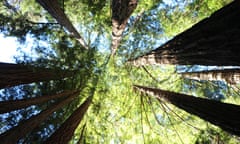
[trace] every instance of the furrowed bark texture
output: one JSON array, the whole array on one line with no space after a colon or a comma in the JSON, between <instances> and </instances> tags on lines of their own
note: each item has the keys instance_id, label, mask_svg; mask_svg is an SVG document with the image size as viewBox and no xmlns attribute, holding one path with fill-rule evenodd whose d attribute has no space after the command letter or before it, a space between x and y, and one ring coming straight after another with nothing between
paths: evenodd
<instances>
[{"instance_id":1,"label":"furrowed bark texture","mask_svg":"<svg viewBox=\"0 0 240 144\"><path fill-rule=\"evenodd\" d=\"M75 130L83 118L83 117L86 112L88 108L91 103L92 97L88 97L83 104L73 112L69 118L61 125L59 129L58 129L47 139L45 143L48 144L58 143L59 144L67 144L71 139L73 135Z\"/></svg>"},{"instance_id":2,"label":"furrowed bark texture","mask_svg":"<svg viewBox=\"0 0 240 144\"><path fill-rule=\"evenodd\" d=\"M30 119L20 122L18 126L15 127L0 135L0 142L3 144L14 144L16 143L27 134L30 132L39 125L49 116L54 112L59 109L63 107L65 105L69 103L78 95L79 95L79 92L77 91L72 95L48 108L37 115L30 118Z\"/></svg>"},{"instance_id":3,"label":"furrowed bark texture","mask_svg":"<svg viewBox=\"0 0 240 144\"><path fill-rule=\"evenodd\" d=\"M44 68L40 68L31 66L27 66L18 64L2 63L0 61L0 80L1 78L0 85L0 89L14 86L24 84L28 84L28 83L44 81L52 80L56 80L61 79L67 77L71 77L73 74L73 72L57 70L50 69Z\"/></svg>"},{"instance_id":4,"label":"furrowed bark texture","mask_svg":"<svg viewBox=\"0 0 240 144\"><path fill-rule=\"evenodd\" d=\"M240 83L240 69L226 69L222 70L213 70L207 71L191 72L185 72L180 74L184 77L184 78L198 80L202 80L219 81L224 81L230 84L236 84Z\"/></svg>"},{"instance_id":5,"label":"furrowed bark texture","mask_svg":"<svg viewBox=\"0 0 240 144\"><path fill-rule=\"evenodd\" d=\"M47 10L50 15L56 19L58 23L66 28L69 32L73 34L73 35L80 43L84 48L88 49L88 47L86 43L79 33L77 31L73 25L65 14L63 10L60 7L58 3L58 0L37 0L38 3L46 10Z\"/></svg>"},{"instance_id":6,"label":"furrowed bark texture","mask_svg":"<svg viewBox=\"0 0 240 144\"><path fill-rule=\"evenodd\" d=\"M37 97L25 99L19 100L2 101L0 101L0 114L9 112L11 111L20 109L33 105L41 104L50 100L57 99L59 98L68 96L73 94L77 91L65 91L54 95L50 95Z\"/></svg>"},{"instance_id":7,"label":"furrowed bark texture","mask_svg":"<svg viewBox=\"0 0 240 144\"><path fill-rule=\"evenodd\" d=\"M112 0L112 8L111 6L112 12L112 38L111 47L112 55L115 55L117 49L119 45L122 38L122 36L124 29L125 29L130 16L136 8L138 3L138 0Z\"/></svg>"},{"instance_id":8,"label":"furrowed bark texture","mask_svg":"<svg viewBox=\"0 0 240 144\"><path fill-rule=\"evenodd\" d=\"M208 18L205 19L196 24L191 28L180 34L162 46L144 55L128 61L129 63L136 66L149 65L173 64L188 65L201 65L232 66L240 66L240 40L240 23L239 19L240 11L240 1L237 0L217 11Z\"/></svg>"},{"instance_id":9,"label":"furrowed bark texture","mask_svg":"<svg viewBox=\"0 0 240 144\"><path fill-rule=\"evenodd\" d=\"M149 95L151 95L159 99L163 99L182 109L191 114L197 115L199 117L213 124L218 126L224 130L225 130L233 134L240 136L240 106L237 105L224 103L217 101L206 99L196 97L183 94L176 93L148 87L135 85L134 88L140 91Z\"/></svg>"}]
</instances>

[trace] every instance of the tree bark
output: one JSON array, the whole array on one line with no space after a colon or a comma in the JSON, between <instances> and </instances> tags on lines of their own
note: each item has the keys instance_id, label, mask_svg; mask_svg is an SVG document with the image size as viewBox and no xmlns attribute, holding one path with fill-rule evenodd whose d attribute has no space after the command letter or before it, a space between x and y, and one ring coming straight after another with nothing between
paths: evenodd
<instances>
[{"instance_id":1,"label":"tree bark","mask_svg":"<svg viewBox=\"0 0 240 144\"><path fill-rule=\"evenodd\" d=\"M240 106L237 105L224 103L217 101L206 99L201 98L188 95L182 94L166 91L159 89L142 86L135 85L134 88L142 92L155 97L159 99L163 99L182 109L191 114L197 115L199 117L213 124L218 126L224 130L225 130L233 134L240 136Z\"/></svg>"},{"instance_id":2,"label":"tree bark","mask_svg":"<svg viewBox=\"0 0 240 144\"><path fill-rule=\"evenodd\" d=\"M125 28L126 28L127 22L129 19L129 18L133 12L136 8L138 3L138 0L112 0L112 7L111 5L112 13L112 35L111 50L112 55L115 55L117 49L119 45L122 38L122 35Z\"/></svg>"},{"instance_id":3,"label":"tree bark","mask_svg":"<svg viewBox=\"0 0 240 144\"><path fill-rule=\"evenodd\" d=\"M230 84L236 84L240 83L240 69L226 69L222 70L213 70L207 71L191 72L185 72L180 74L184 77L184 78L198 80L202 80L219 81L224 81Z\"/></svg>"},{"instance_id":4,"label":"tree bark","mask_svg":"<svg viewBox=\"0 0 240 144\"><path fill-rule=\"evenodd\" d=\"M20 139L30 132L39 125L49 116L54 112L70 102L78 95L79 95L79 91L77 91L70 96L65 99L64 99L58 103L57 103L43 111L39 114L35 116L34 116L29 119L25 121L20 122L17 126L4 133L0 135L0 140L2 144L13 144L17 143Z\"/></svg>"},{"instance_id":5,"label":"tree bark","mask_svg":"<svg viewBox=\"0 0 240 144\"><path fill-rule=\"evenodd\" d=\"M149 65L174 64L185 65L205 65L228 66L240 66L240 48L240 23L239 19L240 11L239 12L240 5L240 1L237 0L217 11L208 18L201 21L195 25L191 28L178 35L174 38L162 46L158 47L157 49L153 50L146 54L138 57L129 61L129 63L136 66Z\"/></svg>"},{"instance_id":6,"label":"tree bark","mask_svg":"<svg viewBox=\"0 0 240 144\"><path fill-rule=\"evenodd\" d=\"M74 72L68 71L56 70L44 68L35 67L31 66L22 65L18 64L2 63L0 61L0 80L1 78L0 85L0 89L14 86L24 84L28 84L28 83L44 81L61 79L66 77L70 77L72 76Z\"/></svg>"},{"instance_id":7,"label":"tree bark","mask_svg":"<svg viewBox=\"0 0 240 144\"><path fill-rule=\"evenodd\" d=\"M73 94L77 91L66 91L53 95L43 96L37 97L26 99L16 100L4 101L0 101L0 114L9 112L15 110L21 109L29 106L34 105L40 104L46 102L50 100L57 99L59 98L68 96Z\"/></svg>"},{"instance_id":8,"label":"tree bark","mask_svg":"<svg viewBox=\"0 0 240 144\"><path fill-rule=\"evenodd\" d=\"M45 143L48 144L58 143L59 144L67 144L71 139L73 135L75 130L83 118L84 115L88 109L89 105L91 104L92 98L93 97L88 97L82 105L74 111L68 119L61 125L59 129L58 129L47 139Z\"/></svg>"},{"instance_id":9,"label":"tree bark","mask_svg":"<svg viewBox=\"0 0 240 144\"><path fill-rule=\"evenodd\" d=\"M66 28L69 32L73 34L73 35L80 43L84 48L88 49L87 43L84 40L81 36L77 31L73 25L58 4L58 1L56 0L37 0L38 3L46 10L47 10L50 15L56 19L58 23Z\"/></svg>"}]
</instances>

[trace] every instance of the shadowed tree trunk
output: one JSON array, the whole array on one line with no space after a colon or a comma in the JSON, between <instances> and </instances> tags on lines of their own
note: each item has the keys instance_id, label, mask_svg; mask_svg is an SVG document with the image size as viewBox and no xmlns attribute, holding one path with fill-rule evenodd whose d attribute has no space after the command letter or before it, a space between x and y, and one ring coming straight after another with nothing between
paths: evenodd
<instances>
[{"instance_id":1,"label":"shadowed tree trunk","mask_svg":"<svg viewBox=\"0 0 240 144\"><path fill-rule=\"evenodd\" d=\"M180 34L162 46L144 55L128 61L135 66L150 65L172 64L191 65L203 65L234 66L232 65L239 66L240 64L240 48L240 23L239 19L240 11L240 1L237 0L217 11L208 18L201 21L195 25L191 28Z\"/></svg>"},{"instance_id":2,"label":"shadowed tree trunk","mask_svg":"<svg viewBox=\"0 0 240 144\"><path fill-rule=\"evenodd\" d=\"M142 86L135 85L134 88L142 92L150 95L155 97L159 99L163 99L182 109L191 114L192 114L196 115L205 120L208 121L213 124L218 126L224 130L225 130L233 134L240 136L240 106L237 105L224 103L217 101L206 99L196 97L172 92L166 91L159 89Z\"/></svg>"},{"instance_id":3,"label":"shadowed tree trunk","mask_svg":"<svg viewBox=\"0 0 240 144\"><path fill-rule=\"evenodd\" d=\"M51 69L28 66L19 64L1 63L0 61L0 89L8 87L10 87L22 84L28 84L28 83L44 81L61 79L66 77L70 77L73 76L74 72L70 71L55 70Z\"/></svg>"},{"instance_id":4,"label":"shadowed tree trunk","mask_svg":"<svg viewBox=\"0 0 240 144\"><path fill-rule=\"evenodd\" d=\"M38 126L49 116L54 112L70 102L73 101L74 98L79 95L79 91L78 91L69 96L61 101L48 108L40 113L40 114L33 116L27 120L21 122L15 127L5 132L0 135L0 142L3 144L14 144L16 143L27 134L32 131L32 130Z\"/></svg>"},{"instance_id":5,"label":"shadowed tree trunk","mask_svg":"<svg viewBox=\"0 0 240 144\"><path fill-rule=\"evenodd\" d=\"M213 70L207 71L191 72L185 72L180 74L184 77L184 78L198 80L202 80L219 81L224 81L230 84L235 84L240 83L240 69L226 69L222 70Z\"/></svg>"},{"instance_id":6,"label":"shadowed tree trunk","mask_svg":"<svg viewBox=\"0 0 240 144\"><path fill-rule=\"evenodd\" d=\"M92 97L88 97L82 105L77 108L65 122L61 125L59 129L58 129L47 139L45 143L47 144L51 144L55 143L60 144L67 144L71 139L73 135L75 130L83 118L83 117L92 101Z\"/></svg>"},{"instance_id":7,"label":"shadowed tree trunk","mask_svg":"<svg viewBox=\"0 0 240 144\"><path fill-rule=\"evenodd\" d=\"M77 92L75 91L66 91L53 95L43 96L31 98L18 100L2 101L0 101L0 114L9 112L15 110L21 109L32 105L40 104L46 102L50 100L57 99L59 98L68 96L73 94Z\"/></svg>"},{"instance_id":8,"label":"shadowed tree trunk","mask_svg":"<svg viewBox=\"0 0 240 144\"><path fill-rule=\"evenodd\" d=\"M115 55L117 49L119 45L122 38L122 35L125 28L127 24L127 22L129 18L133 12L136 8L137 6L138 0L112 0L112 7L111 5L112 13L112 35L111 50L112 55Z\"/></svg>"},{"instance_id":9,"label":"shadowed tree trunk","mask_svg":"<svg viewBox=\"0 0 240 144\"><path fill-rule=\"evenodd\" d=\"M37 1L44 9L48 11L50 15L56 19L58 23L66 28L69 32L73 34L73 35L80 43L84 48L88 49L87 43L84 40L81 36L77 31L73 25L65 14L63 10L61 9L59 5L58 0L37 0Z\"/></svg>"}]
</instances>

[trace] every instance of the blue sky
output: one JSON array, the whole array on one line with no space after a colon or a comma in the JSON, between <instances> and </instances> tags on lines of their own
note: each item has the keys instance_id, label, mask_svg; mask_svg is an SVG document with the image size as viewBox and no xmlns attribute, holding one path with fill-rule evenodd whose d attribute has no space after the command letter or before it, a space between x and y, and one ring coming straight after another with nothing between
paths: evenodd
<instances>
[{"instance_id":1,"label":"blue sky","mask_svg":"<svg viewBox=\"0 0 240 144\"><path fill-rule=\"evenodd\" d=\"M18 46L17 45L16 38L10 37L4 37L3 34L0 34L0 50L1 48L0 55L0 62L6 62L13 63L14 61L13 56L16 55L17 55L17 51L16 50Z\"/></svg>"},{"instance_id":2,"label":"blue sky","mask_svg":"<svg viewBox=\"0 0 240 144\"><path fill-rule=\"evenodd\" d=\"M0 62L15 63L15 61L14 57L16 56L21 57L20 51L19 53L17 50L19 48L21 48L21 51L29 55L33 58L37 58L39 56L35 53L36 52L32 50L32 46L33 46L35 42L34 39L31 38L30 35L27 35L26 38L26 43L20 45L17 39L18 38L10 37L4 37L4 35L0 33ZM48 46L46 42L40 41L38 41L40 44L47 47Z\"/></svg>"}]
</instances>

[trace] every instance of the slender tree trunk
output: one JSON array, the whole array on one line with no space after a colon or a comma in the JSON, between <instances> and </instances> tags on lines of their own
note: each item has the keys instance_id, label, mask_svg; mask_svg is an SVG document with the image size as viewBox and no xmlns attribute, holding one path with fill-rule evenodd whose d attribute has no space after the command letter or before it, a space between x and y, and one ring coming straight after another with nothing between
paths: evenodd
<instances>
[{"instance_id":1,"label":"slender tree trunk","mask_svg":"<svg viewBox=\"0 0 240 144\"><path fill-rule=\"evenodd\" d=\"M0 142L3 144L14 144L16 143L27 134L30 132L39 125L49 116L54 112L70 102L78 95L79 95L79 91L78 91L73 94L65 99L64 99L58 103L57 103L43 111L39 114L35 116L34 116L29 119L25 121L20 122L19 125L0 135Z\"/></svg>"},{"instance_id":2,"label":"slender tree trunk","mask_svg":"<svg viewBox=\"0 0 240 144\"><path fill-rule=\"evenodd\" d=\"M191 72L185 72L180 74L185 78L198 80L202 80L219 81L224 81L230 84L235 84L240 83L240 69L226 69L222 70L213 70L207 71Z\"/></svg>"},{"instance_id":3,"label":"slender tree trunk","mask_svg":"<svg viewBox=\"0 0 240 144\"><path fill-rule=\"evenodd\" d=\"M240 23L239 19L240 11L240 0L235 0L230 4L217 11L208 18L201 21L195 25L191 28L178 35L174 38L162 46L144 55L128 61L135 66L150 65L172 64L191 65L202 65L233 66L233 65L238 66L240 65L240 48Z\"/></svg>"},{"instance_id":4,"label":"slender tree trunk","mask_svg":"<svg viewBox=\"0 0 240 144\"><path fill-rule=\"evenodd\" d=\"M72 76L74 72L64 71L60 70L56 70L44 68L40 68L31 66L27 66L18 64L2 63L0 61L0 89L8 87L10 87L23 84L28 84L28 83L44 81L62 79L60 78L70 77Z\"/></svg>"},{"instance_id":5,"label":"slender tree trunk","mask_svg":"<svg viewBox=\"0 0 240 144\"><path fill-rule=\"evenodd\" d=\"M79 137L77 144L81 144L84 143L85 144L86 142L84 137L84 133L86 129L86 123L85 123L82 128L80 135L80 139Z\"/></svg>"},{"instance_id":6,"label":"slender tree trunk","mask_svg":"<svg viewBox=\"0 0 240 144\"><path fill-rule=\"evenodd\" d=\"M240 106L237 105L224 103L217 101L206 99L196 97L183 94L176 93L148 87L135 85L134 88L142 92L153 96L159 99L163 99L182 109L191 114L192 114L196 115L205 120L208 121L213 124L218 126L224 130L225 130L233 134L240 136Z\"/></svg>"},{"instance_id":7,"label":"slender tree trunk","mask_svg":"<svg viewBox=\"0 0 240 144\"><path fill-rule=\"evenodd\" d=\"M111 5L112 13L112 41L111 45L112 55L115 55L117 49L119 45L122 38L122 35L125 28L127 24L127 22L129 18L133 12L136 8L138 3L138 0L112 0L112 7Z\"/></svg>"},{"instance_id":8,"label":"slender tree trunk","mask_svg":"<svg viewBox=\"0 0 240 144\"><path fill-rule=\"evenodd\" d=\"M80 43L84 48L88 49L87 43L84 40L81 36L77 31L73 25L65 14L63 10L60 7L57 0L37 0L37 1L44 9L48 11L50 15L54 17L60 25L64 26L69 32L73 34L73 35Z\"/></svg>"},{"instance_id":9,"label":"slender tree trunk","mask_svg":"<svg viewBox=\"0 0 240 144\"><path fill-rule=\"evenodd\" d=\"M68 119L61 125L59 129L58 129L47 139L45 143L47 144L51 144L55 143L60 144L67 144L71 139L73 135L75 130L83 118L83 117L92 101L92 97L88 97L82 105L74 111Z\"/></svg>"},{"instance_id":10,"label":"slender tree trunk","mask_svg":"<svg viewBox=\"0 0 240 144\"><path fill-rule=\"evenodd\" d=\"M66 97L75 93L77 92L75 91L66 91L53 95L43 96L26 99L18 100L2 101L0 101L0 114L9 112L15 110L21 109L32 105L40 104L46 102L50 100L57 99L62 97Z\"/></svg>"}]
</instances>

